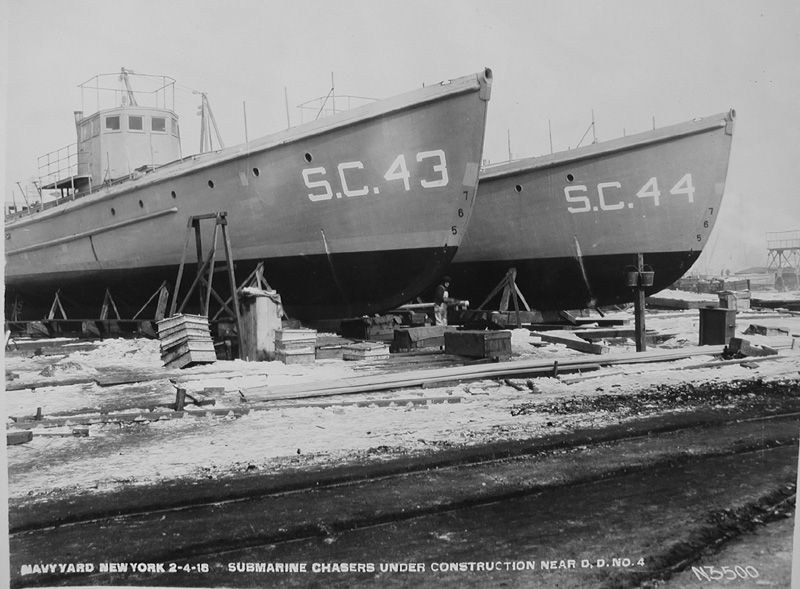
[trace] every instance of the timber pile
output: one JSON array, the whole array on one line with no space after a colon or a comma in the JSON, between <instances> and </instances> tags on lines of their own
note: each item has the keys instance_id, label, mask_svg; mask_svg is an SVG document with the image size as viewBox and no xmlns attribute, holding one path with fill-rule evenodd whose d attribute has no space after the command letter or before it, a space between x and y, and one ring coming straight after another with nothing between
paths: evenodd
<instances>
[{"instance_id":1,"label":"timber pile","mask_svg":"<svg viewBox=\"0 0 800 589\"><path fill-rule=\"evenodd\" d=\"M720 355L723 351L724 345L690 347L678 349L604 355L602 359L565 358L555 362L551 360L524 360L394 373L300 384L254 387L241 391L250 402L294 399L390 390L431 385L438 383L542 375L551 375L559 371L565 372L597 369L601 365L629 364L668 361L700 355Z\"/></svg>"},{"instance_id":2,"label":"timber pile","mask_svg":"<svg viewBox=\"0 0 800 589\"><path fill-rule=\"evenodd\" d=\"M216 355L210 333L207 317L203 316L179 314L157 322L158 338L160 340L161 356L165 366L171 368L184 368L195 364L212 363L216 361Z\"/></svg>"}]
</instances>

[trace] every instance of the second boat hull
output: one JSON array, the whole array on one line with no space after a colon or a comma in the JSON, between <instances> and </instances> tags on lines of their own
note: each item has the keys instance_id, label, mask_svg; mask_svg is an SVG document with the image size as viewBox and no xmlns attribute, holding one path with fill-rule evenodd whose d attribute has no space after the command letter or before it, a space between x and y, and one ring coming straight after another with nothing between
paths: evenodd
<instances>
[{"instance_id":1,"label":"second boat hull","mask_svg":"<svg viewBox=\"0 0 800 589\"><path fill-rule=\"evenodd\" d=\"M626 282L626 271L633 268L638 253L655 273L650 293L667 287L687 272L705 246L718 215L726 180L735 115L731 112L572 151L506 164L488 169L481 176L477 201L467 234L450 267L453 295L478 305L504 277L509 268L517 268L517 284L531 307L543 310L583 308L632 302L635 291Z\"/></svg>"}]
</instances>

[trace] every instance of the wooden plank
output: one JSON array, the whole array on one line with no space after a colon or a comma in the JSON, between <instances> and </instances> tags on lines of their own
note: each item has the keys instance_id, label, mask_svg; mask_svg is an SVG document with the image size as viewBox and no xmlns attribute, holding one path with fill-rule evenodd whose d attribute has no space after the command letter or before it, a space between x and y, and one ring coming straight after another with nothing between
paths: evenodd
<instances>
[{"instance_id":1,"label":"wooden plank","mask_svg":"<svg viewBox=\"0 0 800 589\"><path fill-rule=\"evenodd\" d=\"M634 337L635 333L635 328L626 327L606 328L599 328L583 329L576 329L570 332L576 336L585 339L597 339L623 337Z\"/></svg>"},{"instance_id":2,"label":"wooden plank","mask_svg":"<svg viewBox=\"0 0 800 589\"><path fill-rule=\"evenodd\" d=\"M650 296L645 299L646 307L652 309L674 309L679 310L698 309L706 307L713 307L717 306L717 302L705 300L687 300Z\"/></svg>"},{"instance_id":3,"label":"wooden plank","mask_svg":"<svg viewBox=\"0 0 800 589\"><path fill-rule=\"evenodd\" d=\"M718 360L695 364L686 366L676 367L675 370L686 370L708 368L731 365L749 363L758 363L766 361L779 360L787 359L787 356L773 355L767 356L742 358L727 360Z\"/></svg>"},{"instance_id":4,"label":"wooden plank","mask_svg":"<svg viewBox=\"0 0 800 589\"><path fill-rule=\"evenodd\" d=\"M40 421L26 420L20 420L9 426L16 428L39 428L62 427L66 425L84 426L113 423L140 423L183 418L187 415L194 417L225 416L232 415L236 417L249 414L251 410L250 408L206 408L187 408L181 411L152 411L124 412L70 416L54 418L46 418Z\"/></svg>"},{"instance_id":5,"label":"wooden plank","mask_svg":"<svg viewBox=\"0 0 800 589\"><path fill-rule=\"evenodd\" d=\"M561 344L571 349L586 353L595 354L610 354L610 347L602 345L590 343L568 331L551 332L531 332L531 336L536 336L549 343Z\"/></svg>"},{"instance_id":6,"label":"wooden plank","mask_svg":"<svg viewBox=\"0 0 800 589\"><path fill-rule=\"evenodd\" d=\"M350 400L334 399L299 403L297 402L269 402L265 409L316 408L353 406L363 408L374 406L380 407L416 405L417 406L431 404L455 404L463 402L463 397L456 395L444 395L446 396L388 398L364 400Z\"/></svg>"},{"instance_id":7,"label":"wooden plank","mask_svg":"<svg viewBox=\"0 0 800 589\"><path fill-rule=\"evenodd\" d=\"M597 324L598 327L609 327L629 325L630 321L629 319L609 318L588 318L576 317L574 320L576 325L582 326L592 324Z\"/></svg>"},{"instance_id":8,"label":"wooden plank","mask_svg":"<svg viewBox=\"0 0 800 589\"><path fill-rule=\"evenodd\" d=\"M287 385L251 387L242 391L249 400L258 400L300 398L404 388L429 383L499 378L524 374L552 374L554 359L543 360L535 359L433 369L408 371L370 376L345 378L336 380ZM575 370L590 369L601 364L608 365L669 361L700 355L720 355L723 351L724 345L690 347L671 350L655 350L638 353L622 353L605 355L601 361L573 357L558 359L560 370L571 369Z\"/></svg>"},{"instance_id":9,"label":"wooden plank","mask_svg":"<svg viewBox=\"0 0 800 589\"><path fill-rule=\"evenodd\" d=\"M95 376L78 376L74 377L68 377L56 379L43 379L31 381L17 381L7 382L5 387L7 391L11 391L52 387L67 386L79 384L89 384L96 381Z\"/></svg>"}]
</instances>

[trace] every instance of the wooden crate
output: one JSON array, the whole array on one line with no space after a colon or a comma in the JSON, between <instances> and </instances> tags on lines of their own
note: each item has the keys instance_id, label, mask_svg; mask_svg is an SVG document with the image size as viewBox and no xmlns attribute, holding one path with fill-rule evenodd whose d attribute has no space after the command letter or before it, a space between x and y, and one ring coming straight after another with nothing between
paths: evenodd
<instances>
[{"instance_id":1,"label":"wooden crate","mask_svg":"<svg viewBox=\"0 0 800 589\"><path fill-rule=\"evenodd\" d=\"M206 340L198 340L186 338L178 343L166 349L162 349L162 360L166 366L182 368L190 364L205 363L212 363L216 361L216 354L213 343L210 339Z\"/></svg>"},{"instance_id":2,"label":"wooden crate","mask_svg":"<svg viewBox=\"0 0 800 589\"><path fill-rule=\"evenodd\" d=\"M500 331L482 331L470 330L468 331L449 331L444 333L445 353L476 358L505 359L511 356L511 332L506 330Z\"/></svg>"},{"instance_id":3,"label":"wooden crate","mask_svg":"<svg viewBox=\"0 0 800 589\"><path fill-rule=\"evenodd\" d=\"M394 330L394 338L391 348L392 351L404 351L429 347L438 347L440 348L444 346L444 335L445 331L454 331L455 327L441 326L428 326L422 327L398 328Z\"/></svg>"},{"instance_id":4,"label":"wooden crate","mask_svg":"<svg viewBox=\"0 0 800 589\"><path fill-rule=\"evenodd\" d=\"M330 344L316 347L315 352L316 359L343 359L344 345L340 344Z\"/></svg>"},{"instance_id":5,"label":"wooden crate","mask_svg":"<svg viewBox=\"0 0 800 589\"><path fill-rule=\"evenodd\" d=\"M212 363L216 361L216 354L210 332L207 317L195 315L183 315L179 314L157 322L157 326L162 360L167 367L176 368L181 368L201 363Z\"/></svg>"},{"instance_id":6,"label":"wooden crate","mask_svg":"<svg viewBox=\"0 0 800 589\"><path fill-rule=\"evenodd\" d=\"M317 334L315 330L307 329L282 329L275 331L275 347L276 351L283 350L302 349L309 348L314 349L316 345Z\"/></svg>"},{"instance_id":7,"label":"wooden crate","mask_svg":"<svg viewBox=\"0 0 800 589\"><path fill-rule=\"evenodd\" d=\"M159 334L167 330L182 326L189 327L196 327L208 329L208 318L204 316L185 314L179 314L164 319L157 322L157 329Z\"/></svg>"},{"instance_id":8,"label":"wooden crate","mask_svg":"<svg viewBox=\"0 0 800 589\"><path fill-rule=\"evenodd\" d=\"M367 317L342 321L340 325L339 331L342 336L346 338L366 340L392 341L394 336L394 329L400 322L400 318L394 315L387 316Z\"/></svg>"},{"instance_id":9,"label":"wooden crate","mask_svg":"<svg viewBox=\"0 0 800 589\"><path fill-rule=\"evenodd\" d=\"M343 360L359 360L368 359L372 360L389 358L389 346L383 343L371 342L365 342L361 343L348 345L343 348Z\"/></svg>"},{"instance_id":10,"label":"wooden crate","mask_svg":"<svg viewBox=\"0 0 800 589\"><path fill-rule=\"evenodd\" d=\"M286 364L313 364L316 358L316 354L315 350L312 346L311 348L299 349L280 349L276 350L276 359Z\"/></svg>"},{"instance_id":11,"label":"wooden crate","mask_svg":"<svg viewBox=\"0 0 800 589\"><path fill-rule=\"evenodd\" d=\"M190 350L174 358L168 362L165 362L165 366L172 368L183 368L192 366L198 364L203 364L214 363L217 359L216 352L200 351L192 351Z\"/></svg>"}]
</instances>

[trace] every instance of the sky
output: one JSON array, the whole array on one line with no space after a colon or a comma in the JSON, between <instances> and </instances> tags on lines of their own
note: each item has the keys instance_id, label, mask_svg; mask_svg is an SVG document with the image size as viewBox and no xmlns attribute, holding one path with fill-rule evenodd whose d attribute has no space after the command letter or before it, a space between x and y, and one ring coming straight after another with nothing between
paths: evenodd
<instances>
[{"instance_id":1,"label":"sky","mask_svg":"<svg viewBox=\"0 0 800 589\"><path fill-rule=\"evenodd\" d=\"M81 108L80 84L98 73L114 73L125 67L138 73L165 74L178 80L174 106L181 118L184 155L199 150L199 99L192 89L207 92L226 146L245 140L244 113L250 139L282 130L287 126L286 96L292 126L301 123L297 104L328 94L333 76L337 93L382 98L492 67L494 78L483 158L495 162L517 158L549 153L549 124L555 151L577 146L594 116L598 141L659 127L736 108L737 120L725 197L715 230L694 271L717 272L767 263L765 232L800 229L800 196L792 181L800 156L800 5L795 1L672 1L404 0L399 1L157 0L8 0L3 11L7 32L0 59L5 59L0 129L5 144L3 190L8 201L17 184L34 176L37 156L76 141L72 112Z\"/></svg>"}]
</instances>

